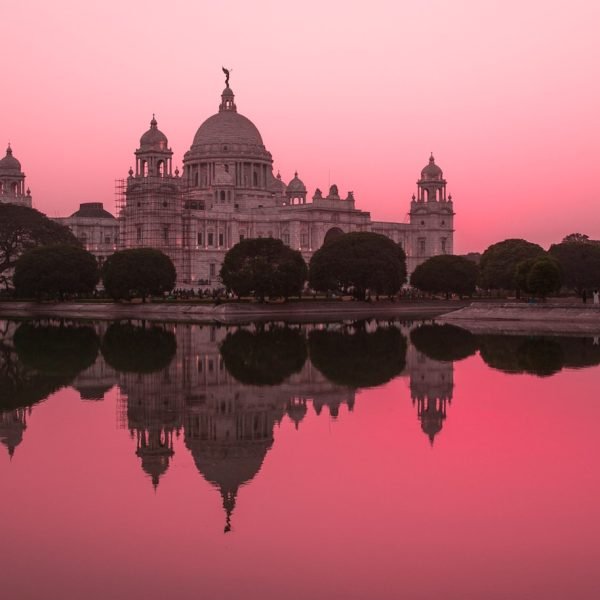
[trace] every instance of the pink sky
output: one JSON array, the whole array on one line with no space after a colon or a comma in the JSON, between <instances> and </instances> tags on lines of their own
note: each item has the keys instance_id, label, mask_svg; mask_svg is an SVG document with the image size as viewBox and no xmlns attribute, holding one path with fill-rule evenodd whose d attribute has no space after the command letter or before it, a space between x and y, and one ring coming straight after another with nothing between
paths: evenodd
<instances>
[{"instance_id":1,"label":"pink sky","mask_svg":"<svg viewBox=\"0 0 600 600\"><path fill-rule=\"evenodd\" d=\"M471 0L338 2L309 0L295 3L256 0L252 2L133 1L92 3L22 0L3 12L3 92L0 98L0 144L10 141L27 175L36 207L52 216L71 214L80 202L100 201L114 211L114 179L126 176L141 134L147 129L153 111L173 150L178 166L199 125L217 110L224 82L221 65L229 67L238 110L257 125L285 181L298 169L310 192L336 182L343 194L353 189L359 208L370 211L373 218L404 222L419 173L432 150L443 170L456 205L455 252L476 251L507 237L523 237L547 246L576 230L600 239L598 168L600 123L600 80L598 76L600 3L592 0L553 1Z\"/></svg>"}]
</instances>

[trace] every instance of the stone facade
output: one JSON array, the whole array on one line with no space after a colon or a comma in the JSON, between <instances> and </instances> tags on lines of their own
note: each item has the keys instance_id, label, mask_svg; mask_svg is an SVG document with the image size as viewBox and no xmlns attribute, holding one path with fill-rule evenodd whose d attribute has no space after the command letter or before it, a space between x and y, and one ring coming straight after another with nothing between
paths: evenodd
<instances>
[{"instance_id":1,"label":"stone facade","mask_svg":"<svg viewBox=\"0 0 600 600\"><path fill-rule=\"evenodd\" d=\"M446 196L446 182L432 155L417 182L417 194L411 201L408 223L372 221L369 212L357 209L352 191L341 197L336 185L331 186L326 196L317 188L311 200L307 201L307 189L296 173L287 186L279 175L273 176L273 160L254 124L238 112L233 91L227 86L222 94L218 113L208 118L196 132L191 148L184 155L182 173L172 170L172 153L166 135L159 130L154 116L135 153L135 169L131 168L117 208L121 231L120 243L123 248L153 246L170 255L176 265L179 287L219 286L218 274L226 252L243 238L274 237L301 251L307 262L328 236L355 231L371 231L384 234L402 246L406 253L409 273L430 256L453 252L453 206L451 196Z\"/></svg>"},{"instance_id":2,"label":"stone facade","mask_svg":"<svg viewBox=\"0 0 600 600\"><path fill-rule=\"evenodd\" d=\"M296 174L286 186L279 174L274 177L272 157L255 125L238 112L233 91L227 84L222 94L218 113L208 118L197 130L190 148L184 155L182 173L172 167L172 151L154 116L135 153L135 168L130 169L128 179L118 182L117 218L106 211L101 203L84 203L72 216L55 219L68 227L101 262L117 249L151 247L161 249L173 259L178 273L177 287L220 287L219 272L226 252L243 238L274 237L301 251L307 263L328 237L355 231L371 231L383 234L402 246L406 254L409 275L421 263L431 256L453 252L453 198L446 194L446 181L432 154L417 183L417 195L413 195L407 222L373 222L370 213L357 208L352 191L341 195L336 185L332 185L326 195L318 188L309 201L306 187ZM0 201L32 206L30 191L25 191L24 174L9 145L6 157L0 161Z\"/></svg>"}]
</instances>

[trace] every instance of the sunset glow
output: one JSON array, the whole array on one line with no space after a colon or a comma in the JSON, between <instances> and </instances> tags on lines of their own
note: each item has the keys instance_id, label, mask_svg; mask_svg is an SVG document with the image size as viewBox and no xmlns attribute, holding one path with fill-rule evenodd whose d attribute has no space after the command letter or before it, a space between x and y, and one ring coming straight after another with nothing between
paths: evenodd
<instances>
[{"instance_id":1,"label":"sunset glow","mask_svg":"<svg viewBox=\"0 0 600 600\"><path fill-rule=\"evenodd\" d=\"M597 138L600 127L600 80L598 75L600 3L588 1L431 1L350 3L337 1L292 3L268 1L216 3L135 1L82 4L66 0L51 3L24 0L3 11L4 91L0 100L0 143L10 143L21 162L37 208L53 217L72 214L82 202L101 202L114 213L114 180L126 176L139 140L154 112L174 152L174 164L179 167L199 125L217 110L223 85L222 65L229 67L238 110L256 124L286 183L297 169L310 192L336 182L342 191L354 190L358 208L370 211L373 218L404 222L416 181L432 150L444 172L456 211L455 252L481 251L489 244L508 237L523 237L546 246L575 230L600 239L599 194L594 178L599 158Z\"/></svg>"}]
</instances>

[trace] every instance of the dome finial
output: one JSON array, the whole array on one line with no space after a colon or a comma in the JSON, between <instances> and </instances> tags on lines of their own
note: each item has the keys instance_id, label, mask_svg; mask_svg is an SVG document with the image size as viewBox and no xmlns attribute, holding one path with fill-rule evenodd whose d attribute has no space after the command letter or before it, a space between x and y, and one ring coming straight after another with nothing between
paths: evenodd
<instances>
[{"instance_id":1,"label":"dome finial","mask_svg":"<svg viewBox=\"0 0 600 600\"><path fill-rule=\"evenodd\" d=\"M12 156L12 150L10 141L9 140L7 147L6 153L8 156Z\"/></svg>"},{"instance_id":2,"label":"dome finial","mask_svg":"<svg viewBox=\"0 0 600 600\"><path fill-rule=\"evenodd\" d=\"M429 162L430 161L432 164L435 161L434 156L432 151L430 154Z\"/></svg>"},{"instance_id":3,"label":"dome finial","mask_svg":"<svg viewBox=\"0 0 600 600\"><path fill-rule=\"evenodd\" d=\"M156 129L157 127L157 121L155 117L155 113L152 114L152 119L150 123L151 128Z\"/></svg>"}]
</instances>

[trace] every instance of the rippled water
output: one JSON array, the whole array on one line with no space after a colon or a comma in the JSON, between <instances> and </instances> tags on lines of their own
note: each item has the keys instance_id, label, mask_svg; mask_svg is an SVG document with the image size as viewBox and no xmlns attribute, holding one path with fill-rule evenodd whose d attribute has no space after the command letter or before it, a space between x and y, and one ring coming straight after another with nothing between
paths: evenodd
<instances>
[{"instance_id":1,"label":"rippled water","mask_svg":"<svg viewBox=\"0 0 600 600\"><path fill-rule=\"evenodd\" d=\"M453 327L418 323L364 322L293 326L274 324L240 327L181 325L0 322L0 425L1 593L4 598L145 598L438 598L463 599L596 598L600 593L600 477L599 473L600 347L599 339L477 336Z\"/></svg>"}]
</instances>

